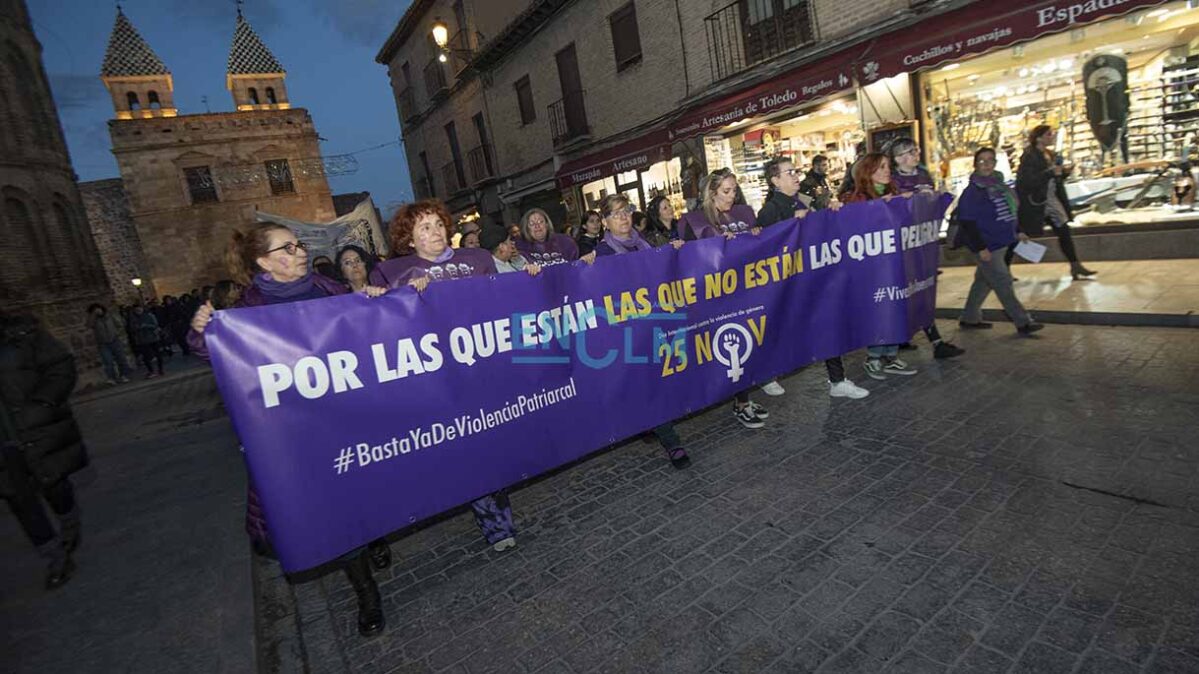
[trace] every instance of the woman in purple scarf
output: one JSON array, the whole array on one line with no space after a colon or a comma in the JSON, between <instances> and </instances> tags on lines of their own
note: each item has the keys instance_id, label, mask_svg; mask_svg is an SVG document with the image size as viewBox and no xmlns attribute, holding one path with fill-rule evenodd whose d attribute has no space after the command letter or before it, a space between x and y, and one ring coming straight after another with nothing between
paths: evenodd
<instances>
[{"instance_id":1,"label":"woman in purple scarf","mask_svg":"<svg viewBox=\"0 0 1199 674\"><path fill-rule=\"evenodd\" d=\"M633 210L627 197L622 194L614 194L606 197L601 204L600 211L606 232L603 239L595 248L596 257L601 257L652 250L653 246L633 227L632 218ZM681 440L672 422L668 422L654 428L653 431L676 469L683 468L690 464L690 459L682 445ZM669 242L676 250L685 243L679 239Z\"/></svg>"},{"instance_id":2,"label":"woman in purple scarf","mask_svg":"<svg viewBox=\"0 0 1199 674\"><path fill-rule=\"evenodd\" d=\"M227 267L234 280L246 287L232 307L248 307L316 299L348 293L349 289L336 281L311 271L308 266L307 246L288 228L278 224L258 224L247 233L235 231L226 254ZM371 565L380 570L390 565L391 557L386 540L378 539L364 548L358 548L340 558L341 565L356 592L358 601L358 630L364 636L379 634L385 625L380 594L371 572ZM256 551L270 554L269 527L252 479L248 477L246 528ZM187 339L193 353L207 360L208 354L203 334L215 310L210 300L198 308L192 320ZM387 292L383 288L368 285L362 292L373 297Z\"/></svg>"},{"instance_id":3,"label":"woman in purple scarf","mask_svg":"<svg viewBox=\"0 0 1199 674\"><path fill-rule=\"evenodd\" d=\"M581 259L577 243L568 235L554 232L551 220L547 213L539 208L533 208L522 216L520 225L521 237L516 243L517 249L526 260L543 268L549 266L568 263ZM581 258L588 262L593 261L595 256L594 252Z\"/></svg>"}]
</instances>

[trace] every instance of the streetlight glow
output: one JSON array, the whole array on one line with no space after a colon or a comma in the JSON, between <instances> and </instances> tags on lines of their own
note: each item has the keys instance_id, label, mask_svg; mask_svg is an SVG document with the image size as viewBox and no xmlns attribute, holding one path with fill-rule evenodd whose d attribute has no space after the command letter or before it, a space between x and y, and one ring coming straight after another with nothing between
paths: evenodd
<instances>
[{"instance_id":1,"label":"streetlight glow","mask_svg":"<svg viewBox=\"0 0 1199 674\"><path fill-rule=\"evenodd\" d=\"M140 278L132 278L131 281L132 285L139 288L142 286L142 279Z\"/></svg>"},{"instance_id":2,"label":"streetlight glow","mask_svg":"<svg viewBox=\"0 0 1199 674\"><path fill-rule=\"evenodd\" d=\"M439 19L432 24L432 34L434 41L439 48L444 48L448 42L448 26L442 21Z\"/></svg>"}]
</instances>

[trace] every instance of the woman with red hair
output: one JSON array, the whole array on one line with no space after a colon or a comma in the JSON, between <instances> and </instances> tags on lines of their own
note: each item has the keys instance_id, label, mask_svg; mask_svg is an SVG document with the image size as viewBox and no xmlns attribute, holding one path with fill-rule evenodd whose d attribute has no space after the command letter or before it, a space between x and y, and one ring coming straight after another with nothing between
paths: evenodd
<instances>
[{"instance_id":1,"label":"woman with red hair","mask_svg":"<svg viewBox=\"0 0 1199 674\"><path fill-rule=\"evenodd\" d=\"M889 157L882 153L869 153L855 164L853 169L854 189L841 196L841 200L846 203L864 202L876 199L888 200L901 194L891 178L891 162ZM898 358L899 344L868 346L867 357L864 367L866 375L877 380L884 380L888 375L899 376L909 376L917 374L917 370Z\"/></svg>"}]
</instances>

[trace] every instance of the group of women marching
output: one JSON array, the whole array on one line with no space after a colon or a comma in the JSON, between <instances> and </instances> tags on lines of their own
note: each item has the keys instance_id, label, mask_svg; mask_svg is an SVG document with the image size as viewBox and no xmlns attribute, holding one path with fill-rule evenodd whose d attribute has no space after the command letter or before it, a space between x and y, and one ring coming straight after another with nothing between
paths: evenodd
<instances>
[{"instance_id":1,"label":"group of women marching","mask_svg":"<svg viewBox=\"0 0 1199 674\"><path fill-rule=\"evenodd\" d=\"M246 288L232 307L303 301L356 291L373 297L406 285L422 292L428 284L497 273L523 272L534 276L546 267L580 261L590 264L603 257L641 253L667 244L677 249L703 238L757 236L763 228L799 218L798 227L811 210L876 199L887 200L934 188L933 178L919 164L919 148L909 140L899 140L884 153L865 153L853 166L847 188L839 196L830 193L819 156L803 182L798 168L786 157L767 162L763 175L770 188L763 207L756 213L744 202L736 175L728 169L715 170L705 179L698 207L678 218L668 199L654 199L645 215L636 212L628 197L619 193L605 197L597 210L585 214L574 236L557 231L548 213L534 208L521 217L518 236L497 223L467 232L465 247L452 248L452 220L444 205L434 199L407 204L396 213L388 227L393 258L380 262L360 247L348 246L335 257L336 280L311 271L305 245L286 227L267 223L233 236L227 258L230 274ZM1077 279L1093 274L1077 261L1068 233L1069 208L1059 189L1065 170L1053 155L1044 128L1033 133L1014 192L995 170L995 150L982 147L975 156L975 170L954 211L959 233L952 243L967 247L979 266L960 325L963 329L992 327L981 319L981 302L994 289L1021 335L1041 329L1015 297L1006 256L1025 232L1048 221L1058 233ZM363 636L381 632L386 621L372 571L390 564L388 545L382 538L339 559L358 597L358 627ZM500 552L516 545L512 511L506 494L497 492L474 501L470 507L487 542ZM917 369L897 356L910 344L869 346L862 373L875 380L916 375ZM830 396L861 400L870 394L847 377L843 355L825 360ZM246 528L259 551L270 554L270 525L250 484ZM668 422L652 429L672 467L683 469L692 461L673 423ZM731 407L735 421L750 429L762 428L770 414L745 391L737 393ZM215 309L210 302L197 311L191 323L190 345L201 355L205 354L203 335ZM944 340L932 323L924 329L937 358L952 358L965 352ZM767 395L783 395L786 391L774 380L761 388Z\"/></svg>"}]
</instances>

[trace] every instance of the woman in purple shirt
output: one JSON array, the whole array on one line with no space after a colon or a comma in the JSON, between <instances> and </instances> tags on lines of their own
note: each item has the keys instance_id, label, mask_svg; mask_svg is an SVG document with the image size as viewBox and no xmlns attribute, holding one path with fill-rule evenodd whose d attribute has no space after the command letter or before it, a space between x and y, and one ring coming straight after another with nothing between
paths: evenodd
<instances>
[{"instance_id":1,"label":"woman in purple shirt","mask_svg":"<svg viewBox=\"0 0 1199 674\"><path fill-rule=\"evenodd\" d=\"M517 249L530 263L545 267L572 262L580 259L578 246L572 238L565 234L554 232L551 220L547 213L538 207L528 211L522 216L520 225L521 237L516 243ZM583 257L589 262L594 260L594 252Z\"/></svg>"},{"instance_id":2,"label":"woman in purple shirt","mask_svg":"<svg viewBox=\"0 0 1199 674\"><path fill-rule=\"evenodd\" d=\"M730 169L723 168L709 174L702 187L701 209L686 214L679 222L679 239L684 241L722 236L728 239L747 233L758 235L761 231L752 208L747 205L735 203L738 189L736 176ZM768 412L764 407L750 400L748 390L735 395L734 417L746 428L761 428L768 417Z\"/></svg>"},{"instance_id":3,"label":"woman in purple shirt","mask_svg":"<svg viewBox=\"0 0 1199 674\"><path fill-rule=\"evenodd\" d=\"M425 200L406 205L398 211L389 227L392 251L400 255L377 265L369 278L372 285L394 288L409 284L422 291L430 281L449 280L497 273L491 253L480 248L451 248L449 226L451 219L444 205L437 200Z\"/></svg>"}]
</instances>

